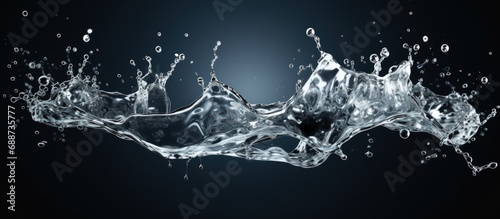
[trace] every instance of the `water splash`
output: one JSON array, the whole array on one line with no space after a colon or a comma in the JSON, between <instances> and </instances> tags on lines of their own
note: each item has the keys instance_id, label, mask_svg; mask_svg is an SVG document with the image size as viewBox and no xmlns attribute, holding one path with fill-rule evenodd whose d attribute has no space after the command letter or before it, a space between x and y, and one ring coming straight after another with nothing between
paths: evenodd
<instances>
[{"instance_id":1,"label":"water splash","mask_svg":"<svg viewBox=\"0 0 500 219\"><path fill-rule=\"evenodd\" d=\"M380 126L399 132L404 139L412 132L427 132L440 139L440 145L452 146L458 154L463 155L474 174L484 169L498 167L494 162L480 167L472 165L472 158L459 147L469 142L481 125L497 113L493 111L486 120L481 121L479 115L463 96L455 92L445 96L435 94L419 82L414 84L409 80L413 62L409 45L405 44L409 51L408 59L390 68L387 74L381 77L382 61L390 55L388 48L383 48L379 55L374 54L369 57L374 64L373 73L360 72L343 67L328 53L322 50L319 37L315 35L314 29L310 28L305 33L315 41L320 57L309 79L297 86L296 92L288 101L268 104L250 104L233 88L217 80L213 66L218 58L216 51L221 44L219 40L213 50L214 54L211 64L211 79L206 86L202 78L197 79L203 90L202 95L190 105L173 111L170 108L170 100L165 89L166 82L179 62L185 59L184 54L177 54L167 74L157 74L153 83L147 83L144 78L151 74L151 57L145 56L149 66L146 74L137 73L137 90L129 94L100 90L96 77L83 76L83 70L90 56L86 55L75 76L72 64L68 64L69 81L55 82L49 74L39 77L39 90L33 93L32 87L12 98L13 102L21 99L26 101L33 120L59 129L81 127L102 129L120 138L134 141L168 159L187 159L186 166L192 158L213 155L223 155L255 160L284 162L304 168L316 167L324 162L332 153L344 160L348 158L342 151L342 145L358 133ZM273 139L279 136L288 136L301 140L294 150L288 151L276 146L261 147L255 143ZM419 50L417 43L412 49ZM130 64L135 66L135 62L130 59ZM369 157L374 154L366 152Z\"/></svg>"}]
</instances>

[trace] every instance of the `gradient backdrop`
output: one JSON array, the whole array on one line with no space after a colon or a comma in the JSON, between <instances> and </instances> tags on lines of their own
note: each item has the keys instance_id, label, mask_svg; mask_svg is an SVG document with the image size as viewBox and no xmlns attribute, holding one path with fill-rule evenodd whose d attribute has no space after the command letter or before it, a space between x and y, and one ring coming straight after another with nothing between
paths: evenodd
<instances>
[{"instance_id":1,"label":"gradient backdrop","mask_svg":"<svg viewBox=\"0 0 500 219\"><path fill-rule=\"evenodd\" d=\"M498 218L500 214L500 171L487 170L473 177L464 160L448 147L443 148L446 158L441 157L419 167L392 191L383 177L387 170L397 174L399 155L407 159L411 152L418 149L415 142L431 138L428 134L414 133L406 140L399 138L398 133L379 128L360 134L344 145L344 151L349 157L345 162L334 155L318 168L305 169L282 163L250 161L222 156L201 158L205 169L198 170L199 160L194 158L189 165L189 181L184 180L185 160L172 160L173 168L168 168L168 161L136 144L105 133L103 139L72 173L64 174L60 183L51 167L52 162L64 162L67 146L74 147L86 137L80 130L70 129L60 132L55 128L33 122L19 104L14 104L20 122L17 129L16 212L3 212L9 218L183 218L178 208L180 202L192 206L193 188L201 189L212 180L208 173L222 171L230 160L236 160L242 169L199 214L189 218ZM267 103L286 100L295 92L295 84L298 79L307 80L310 70L297 76L298 66L316 62L319 54L312 39L304 35L307 27L314 27L324 49L340 61L345 58L339 46L343 41L353 45L356 27L363 29L367 23L373 21L370 11L387 10L387 1L276 1L242 0L240 4L231 6L235 1L218 0L233 10L224 12L221 20L211 0L159 1L117 1L73 0L59 8L58 16L51 18L23 48L33 52L29 57L15 54L6 34L10 32L20 34L23 23L21 11L28 10L28 20L40 9L36 1L17 1L3 4L2 27L3 46L1 52L2 94L10 95L26 81L24 59L40 60L46 55L49 61L58 63L66 58L65 47L76 46L79 52L70 56L73 62L80 62L85 51L100 49L91 57L92 67L100 63L99 76L103 89L129 93L133 90L136 68L146 69L145 55L152 55L154 72L166 72L176 53L184 53L187 59L179 64L166 87L174 109L187 105L196 99L201 93L195 72L208 81L213 47L218 39L222 42L215 67L219 80L235 88L251 103ZM422 52L414 57L418 62L433 56L438 58L440 67L420 75L414 66L413 83L423 76L426 86L441 94L448 94L451 90L444 82L449 79L459 92L468 92L477 87L476 75L491 76L494 81L500 81L496 65L499 52L499 20L497 4L453 1L401 1L402 12L393 16L387 26L382 28L379 36L373 37L368 45L352 56L358 70L372 71L371 65L359 63L360 56L379 52L382 47L388 47L392 54L384 65L385 69L407 58L407 54L400 46L405 42L422 45ZM498 127L499 119L494 117L487 125L489 129L484 137L478 135L475 143L462 147L472 154L476 165L500 160ZM478 105L479 111L487 113L499 103L497 87L492 90L483 87L479 92L490 95ZM294 139L282 138L271 143L289 148L297 144ZM452 75L444 79L438 77L441 67L450 66ZM371 159L364 155L369 138L373 138ZM89 43L83 43L82 38L88 28L94 29ZM65 79L65 70L52 70L52 75L60 80ZM439 45L448 43L452 49L446 54L439 53ZM44 148L37 147L37 143L44 140L49 141ZM10 68L5 67L15 59L20 63ZM9 98L2 98L4 114ZM465 89L461 88L464 82L476 82ZM129 59L134 59L138 67L129 66ZM121 83L116 74L122 74L126 83ZM429 36L429 43L421 42L424 35ZM154 47L162 46L162 53L156 53ZM14 83L9 80L11 76L18 77ZM9 174L4 166L5 178ZM3 194L9 190L4 185ZM40 135L32 134L39 129Z\"/></svg>"}]
</instances>

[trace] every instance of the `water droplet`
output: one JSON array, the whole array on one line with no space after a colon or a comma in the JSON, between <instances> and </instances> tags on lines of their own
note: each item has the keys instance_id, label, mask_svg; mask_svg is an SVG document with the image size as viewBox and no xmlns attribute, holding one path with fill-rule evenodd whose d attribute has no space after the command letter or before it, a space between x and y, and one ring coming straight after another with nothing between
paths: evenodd
<instances>
[{"instance_id":1,"label":"water droplet","mask_svg":"<svg viewBox=\"0 0 500 219\"><path fill-rule=\"evenodd\" d=\"M204 79L202 77L198 77L197 80L198 84L203 87L204 87Z\"/></svg>"},{"instance_id":2,"label":"water droplet","mask_svg":"<svg viewBox=\"0 0 500 219\"><path fill-rule=\"evenodd\" d=\"M422 40L423 38L423 42L427 42L428 40L428 36L423 36Z\"/></svg>"},{"instance_id":3,"label":"water droplet","mask_svg":"<svg viewBox=\"0 0 500 219\"><path fill-rule=\"evenodd\" d=\"M420 49L420 45L419 44L415 44L413 47L414 52L415 51L418 51Z\"/></svg>"},{"instance_id":4,"label":"water droplet","mask_svg":"<svg viewBox=\"0 0 500 219\"><path fill-rule=\"evenodd\" d=\"M364 153L366 154L365 155L370 158L373 156L373 153L369 151L368 151Z\"/></svg>"},{"instance_id":5,"label":"water droplet","mask_svg":"<svg viewBox=\"0 0 500 219\"><path fill-rule=\"evenodd\" d=\"M37 144L39 148L40 146L40 148L44 147L47 142L48 141L42 141Z\"/></svg>"},{"instance_id":6,"label":"water droplet","mask_svg":"<svg viewBox=\"0 0 500 219\"><path fill-rule=\"evenodd\" d=\"M92 34L93 30L89 28L87 31L88 34Z\"/></svg>"},{"instance_id":7,"label":"water droplet","mask_svg":"<svg viewBox=\"0 0 500 219\"><path fill-rule=\"evenodd\" d=\"M449 50L449 46L447 44L443 44L442 46L441 44L441 50L443 53L447 53Z\"/></svg>"},{"instance_id":8,"label":"water droplet","mask_svg":"<svg viewBox=\"0 0 500 219\"><path fill-rule=\"evenodd\" d=\"M168 167L171 168L172 168L172 165L170 160L168 160Z\"/></svg>"},{"instance_id":9,"label":"water droplet","mask_svg":"<svg viewBox=\"0 0 500 219\"><path fill-rule=\"evenodd\" d=\"M199 167L200 170L204 170L202 169L204 168L202 164L200 164Z\"/></svg>"},{"instance_id":10,"label":"water droplet","mask_svg":"<svg viewBox=\"0 0 500 219\"><path fill-rule=\"evenodd\" d=\"M400 130L399 134L402 139L407 139L410 135L410 131L406 129L401 129L403 130Z\"/></svg>"},{"instance_id":11,"label":"water droplet","mask_svg":"<svg viewBox=\"0 0 500 219\"><path fill-rule=\"evenodd\" d=\"M488 78L486 77L482 77L481 80L482 85L483 84L487 84L488 82Z\"/></svg>"},{"instance_id":12,"label":"water droplet","mask_svg":"<svg viewBox=\"0 0 500 219\"><path fill-rule=\"evenodd\" d=\"M390 54L387 48L385 47L383 47L380 53L380 55L382 58L386 58L389 57Z\"/></svg>"},{"instance_id":13,"label":"water droplet","mask_svg":"<svg viewBox=\"0 0 500 219\"><path fill-rule=\"evenodd\" d=\"M23 11L22 12L22 16L27 17L28 16L28 12L29 11L25 10Z\"/></svg>"},{"instance_id":14,"label":"water droplet","mask_svg":"<svg viewBox=\"0 0 500 219\"><path fill-rule=\"evenodd\" d=\"M77 52L77 47L73 47L72 50L73 52Z\"/></svg>"},{"instance_id":15,"label":"water droplet","mask_svg":"<svg viewBox=\"0 0 500 219\"><path fill-rule=\"evenodd\" d=\"M410 28L407 28L406 31L409 32L411 31Z\"/></svg>"},{"instance_id":16,"label":"water droplet","mask_svg":"<svg viewBox=\"0 0 500 219\"><path fill-rule=\"evenodd\" d=\"M411 11L410 10L409 15L413 15L413 12Z\"/></svg>"},{"instance_id":17,"label":"water droplet","mask_svg":"<svg viewBox=\"0 0 500 219\"><path fill-rule=\"evenodd\" d=\"M87 34L86 33L83 37L83 41L85 42L89 42L90 40L90 36Z\"/></svg>"},{"instance_id":18,"label":"water droplet","mask_svg":"<svg viewBox=\"0 0 500 219\"><path fill-rule=\"evenodd\" d=\"M186 37L186 38L190 35L188 33L184 33L184 37Z\"/></svg>"},{"instance_id":19,"label":"water droplet","mask_svg":"<svg viewBox=\"0 0 500 219\"><path fill-rule=\"evenodd\" d=\"M162 49L161 46L157 46L156 45L155 50L157 53L161 53Z\"/></svg>"},{"instance_id":20,"label":"water droplet","mask_svg":"<svg viewBox=\"0 0 500 219\"><path fill-rule=\"evenodd\" d=\"M438 75L442 78L446 77L445 76L445 74L446 73L442 72Z\"/></svg>"},{"instance_id":21,"label":"water droplet","mask_svg":"<svg viewBox=\"0 0 500 219\"><path fill-rule=\"evenodd\" d=\"M39 84L42 86L47 86L49 84L49 80L50 81L48 76L42 75L44 76L40 76L38 79Z\"/></svg>"},{"instance_id":22,"label":"water droplet","mask_svg":"<svg viewBox=\"0 0 500 219\"><path fill-rule=\"evenodd\" d=\"M436 64L437 62L437 58L433 58L431 62L432 64Z\"/></svg>"},{"instance_id":23,"label":"water droplet","mask_svg":"<svg viewBox=\"0 0 500 219\"><path fill-rule=\"evenodd\" d=\"M306 31L306 35L309 37L314 37L315 35L315 30L312 28L308 28Z\"/></svg>"},{"instance_id":24,"label":"water droplet","mask_svg":"<svg viewBox=\"0 0 500 219\"><path fill-rule=\"evenodd\" d=\"M293 63L290 63L289 66L290 70L291 69L294 67Z\"/></svg>"},{"instance_id":25,"label":"water droplet","mask_svg":"<svg viewBox=\"0 0 500 219\"><path fill-rule=\"evenodd\" d=\"M184 180L188 180L188 175L186 173L184 176Z\"/></svg>"},{"instance_id":26,"label":"water droplet","mask_svg":"<svg viewBox=\"0 0 500 219\"><path fill-rule=\"evenodd\" d=\"M492 54L491 50L490 52L488 52L489 55L493 55Z\"/></svg>"},{"instance_id":27,"label":"water droplet","mask_svg":"<svg viewBox=\"0 0 500 219\"><path fill-rule=\"evenodd\" d=\"M380 60L379 59L379 58L377 54L371 54L369 58L370 60L370 62L375 63Z\"/></svg>"}]
</instances>

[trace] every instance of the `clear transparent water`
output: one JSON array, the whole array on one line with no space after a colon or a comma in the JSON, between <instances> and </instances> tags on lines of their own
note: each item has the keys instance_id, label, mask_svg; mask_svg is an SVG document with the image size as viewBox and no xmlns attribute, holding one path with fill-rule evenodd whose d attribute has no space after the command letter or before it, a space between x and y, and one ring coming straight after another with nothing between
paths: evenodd
<instances>
[{"instance_id":1,"label":"clear transparent water","mask_svg":"<svg viewBox=\"0 0 500 219\"><path fill-rule=\"evenodd\" d=\"M381 62L389 56L389 51L384 47L379 55L373 54L370 59L374 64L374 71L370 73L360 72L341 66L331 55L321 49L320 40L310 28L305 33L314 39L320 54L316 67L309 66L313 71L308 81L298 83L296 92L288 101L268 104L250 104L235 90L217 79L213 66L218 57L216 52L220 42L214 47L214 56L210 81L206 82L201 78L197 81L203 88L203 94L190 105L173 110L165 87L177 64L185 58L183 54L177 55L167 74L156 75L153 83L146 82L145 77L151 74L151 57L145 57L149 65L149 72L137 74L137 90L128 94L101 90L97 83L97 76L87 76L82 72L90 57L86 54L83 62L76 71L73 64L68 64L67 73L70 77L67 81L57 82L49 74L39 77L37 90L31 86L17 97L13 97L11 101L24 100L33 120L59 129L81 127L101 129L123 139L131 140L169 159L185 159L213 155L224 155L254 160L283 162L306 168L319 166L333 153L344 159L348 158L342 151L342 145L358 133L380 126L399 132L402 138L408 138L411 132L425 132L433 135L441 140L441 145L454 147L456 152L464 156L474 174L486 168L496 168L498 163L492 162L483 166L474 166L468 153L462 151L460 146L468 143L482 125L490 118L496 115L495 108L486 120L481 121L478 112L466 101L471 97L453 92L445 96L435 94L419 82L414 84L410 79L412 64L411 50L407 59L389 69L388 73L381 77ZM291 152L275 146L257 147L256 143L273 139L279 136L290 136L301 141Z\"/></svg>"}]
</instances>

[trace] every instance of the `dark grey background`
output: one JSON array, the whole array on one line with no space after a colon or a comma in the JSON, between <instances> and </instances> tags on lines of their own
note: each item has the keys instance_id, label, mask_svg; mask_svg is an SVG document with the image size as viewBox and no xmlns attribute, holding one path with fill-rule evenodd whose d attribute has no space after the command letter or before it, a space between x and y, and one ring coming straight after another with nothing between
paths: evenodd
<instances>
[{"instance_id":1,"label":"dark grey background","mask_svg":"<svg viewBox=\"0 0 500 219\"><path fill-rule=\"evenodd\" d=\"M413 133L408 140L399 139L398 133L379 128L360 134L344 145L344 150L349 157L345 162L334 155L318 168L304 169L282 163L249 161L225 157L203 157L204 170L198 170L199 159L193 159L189 168L189 181L183 180L185 160L174 160L172 169L167 167L168 161L130 141L121 140L109 134L104 134L103 142L70 174L65 174L62 184L58 181L50 165L53 161L64 162L66 145L74 146L85 137L79 130L64 130L66 142L52 141L54 131L59 138L61 134L57 129L34 123L26 112L17 109L18 116L23 118L17 130L18 148L16 213L7 212L9 218L35 217L96 218L120 217L125 218L182 218L177 206L184 202L192 207L193 188L203 188L211 179L207 173L223 170L228 161L236 160L242 168L242 173L231 178L230 184L220 192L200 214L190 218L346 218L437 218L450 217L497 218L500 214L499 170L488 170L473 178L464 160L446 147L443 152L448 156L417 167L404 183L397 183L395 192L391 192L383 176L386 171L397 172L399 155L406 158L417 147L413 141L431 138L426 134ZM141 60L146 54L153 57L153 69L166 72L176 53L184 53L187 59L179 65L166 86L174 109L187 105L200 95L201 89L196 82L196 72L208 81L213 47L217 40L223 41L215 68L219 80L235 88L251 103L267 103L287 100L294 92L297 79L308 79L308 70L297 77L298 65L314 63L318 56L314 42L304 34L307 27L314 27L321 40L324 49L340 61L344 59L339 44L343 42L353 43L354 27L364 28L365 23L373 20L369 12L385 9L388 1L257 1L245 0L232 11L224 13L224 21L219 19L211 1L145 1L141 2L73 0L60 8L59 16L52 18L24 48L35 52L29 58L40 59L46 55L54 63L64 59L67 45L78 47L79 52L71 57L74 62L80 62L84 51L100 49L91 59L93 67L101 62L99 80L110 85L102 89L131 93L136 69L127 63L132 58L143 71L147 63ZM451 91L438 76L440 67L451 66L453 75L447 78L462 92L469 92L477 86L476 76L493 74L493 79L499 80L495 66L499 54L498 7L491 3L447 1L401 1L404 11L394 17L359 55L352 56L357 62L357 69L371 71L371 66L359 64L359 56L379 52L382 47L388 47L392 53L384 68L406 59L406 52L401 48L402 42L418 43L433 50L423 50L415 59L420 61L433 55L439 59L440 66L423 74L413 73L412 80L423 77L426 85L442 95ZM4 4L2 16L2 92L10 95L15 87L22 87L26 66L5 67L14 59L21 63L26 57L14 53L6 37L9 32L21 33L21 11L28 10L31 15L40 10L35 1L17 1ZM476 165L498 160L498 117L487 124L489 131L472 144L463 147L473 155ZM479 111L486 112L498 104L498 92L494 92L478 106ZM288 147L296 143L293 139L280 139L272 144ZM364 155L370 137L374 139L371 150L375 155L370 159ZM436 51L443 42L451 46L450 52L444 55ZM94 29L89 43L83 43L82 38L88 28ZM52 74L64 80L64 71L53 70ZM36 142L49 140L45 148L38 148ZM126 83L122 84L115 74L124 74ZM476 82L465 90L460 87L465 82ZM422 43L422 35L430 36L429 43ZM159 55L153 50L159 44L163 50ZM1 108L6 108L8 101L4 97ZM10 82L10 76L17 76L16 82ZM55 38L57 32L63 34L61 39ZM40 130L40 135L33 135L34 130ZM163 32L161 37L155 36L158 31ZM291 70L288 63L293 63L295 67Z\"/></svg>"}]
</instances>

